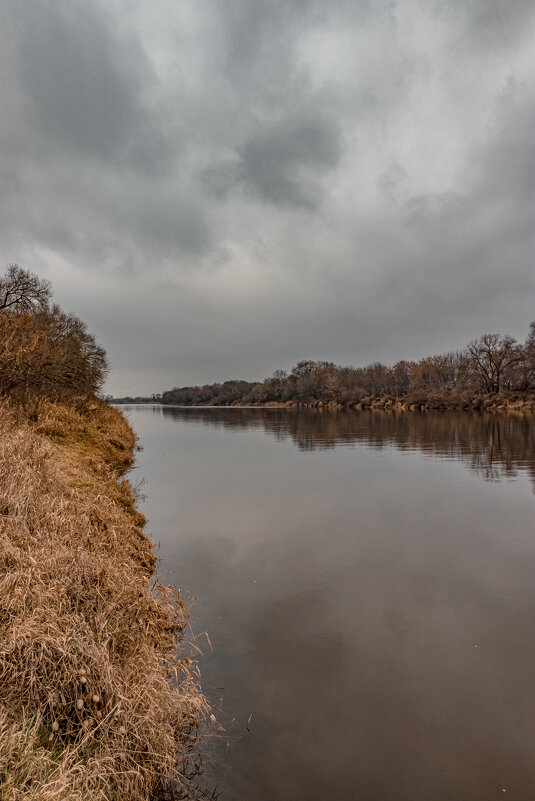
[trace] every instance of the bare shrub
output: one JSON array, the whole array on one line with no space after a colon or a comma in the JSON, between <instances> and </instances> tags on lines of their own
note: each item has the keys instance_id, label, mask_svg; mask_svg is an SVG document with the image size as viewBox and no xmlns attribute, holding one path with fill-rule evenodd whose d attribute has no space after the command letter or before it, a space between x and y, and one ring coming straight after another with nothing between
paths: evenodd
<instances>
[{"instance_id":1,"label":"bare shrub","mask_svg":"<svg viewBox=\"0 0 535 801\"><path fill-rule=\"evenodd\" d=\"M37 395L53 399L60 399L73 396L91 397L101 389L108 368L105 352L88 332L83 322L73 315L64 313L57 305L38 313L16 315L0 314L0 395L9 395L19 400Z\"/></svg>"}]
</instances>

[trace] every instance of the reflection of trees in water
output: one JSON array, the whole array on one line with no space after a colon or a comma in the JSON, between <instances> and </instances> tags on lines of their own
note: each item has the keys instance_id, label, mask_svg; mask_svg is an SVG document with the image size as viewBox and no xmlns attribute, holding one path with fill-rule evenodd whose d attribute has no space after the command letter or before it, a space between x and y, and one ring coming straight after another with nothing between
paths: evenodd
<instances>
[{"instance_id":1,"label":"reflection of trees in water","mask_svg":"<svg viewBox=\"0 0 535 801\"><path fill-rule=\"evenodd\" d=\"M209 427L239 430L260 427L280 441L291 439L298 448L304 451L352 445L359 443L372 448L395 447L404 451L420 450L431 455L460 460L487 480L497 480L516 476L519 471L526 471L535 484L535 421L530 417L514 417L464 412L395 414L386 412L366 412L247 408L180 408L162 406L163 416L180 420L189 420Z\"/></svg>"}]
</instances>

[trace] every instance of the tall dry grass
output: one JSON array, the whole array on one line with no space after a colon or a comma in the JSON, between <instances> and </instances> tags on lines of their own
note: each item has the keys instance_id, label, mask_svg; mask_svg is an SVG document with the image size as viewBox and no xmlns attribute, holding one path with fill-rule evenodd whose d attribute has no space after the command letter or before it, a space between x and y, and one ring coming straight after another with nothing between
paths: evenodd
<instances>
[{"instance_id":1,"label":"tall dry grass","mask_svg":"<svg viewBox=\"0 0 535 801\"><path fill-rule=\"evenodd\" d=\"M143 532L144 517L135 509L133 490L123 475L133 461L134 435L120 412L97 400L83 409L41 401L34 407L30 422L6 404L0 406L0 798L4 801L80 801L196 797L192 779L196 771L196 731L207 705L200 691L194 663L176 651L188 616L179 593L154 581L154 554Z\"/></svg>"}]
</instances>

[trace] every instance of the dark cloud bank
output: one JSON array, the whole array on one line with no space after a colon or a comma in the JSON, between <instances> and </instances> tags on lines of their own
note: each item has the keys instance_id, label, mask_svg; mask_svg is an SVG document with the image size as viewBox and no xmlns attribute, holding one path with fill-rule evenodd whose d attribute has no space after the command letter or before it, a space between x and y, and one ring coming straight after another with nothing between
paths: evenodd
<instances>
[{"instance_id":1,"label":"dark cloud bank","mask_svg":"<svg viewBox=\"0 0 535 801\"><path fill-rule=\"evenodd\" d=\"M109 390L118 393L149 393L177 384L237 377L258 378L303 358L325 358L340 362L389 361L457 347L486 330L506 331L522 338L535 312L535 242L534 59L535 9L529 0L412 3L406 0L260 2L256 0L116 1L86 3L68 0L4 0L1 26L3 123L0 130L0 234L5 263L16 261L53 280L59 301L85 318L108 350L115 368Z\"/></svg>"}]
</instances>

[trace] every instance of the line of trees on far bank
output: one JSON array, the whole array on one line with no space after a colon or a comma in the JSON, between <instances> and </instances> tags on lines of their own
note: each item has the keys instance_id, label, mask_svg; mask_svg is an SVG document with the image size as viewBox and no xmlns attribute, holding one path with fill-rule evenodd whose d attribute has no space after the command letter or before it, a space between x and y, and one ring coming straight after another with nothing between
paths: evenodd
<instances>
[{"instance_id":1,"label":"line of trees on far bank","mask_svg":"<svg viewBox=\"0 0 535 801\"><path fill-rule=\"evenodd\" d=\"M162 402L182 405L285 404L350 406L380 398L403 399L407 404L426 405L437 408L453 404L480 407L482 398L516 394L520 397L535 396L535 321L532 321L525 343L519 343L510 335L486 334L471 342L464 350L426 357L418 361L400 361L391 366L376 362L363 367L341 366L325 361L300 361L289 373L277 369L272 376L261 382L233 380L207 385L176 388L162 393Z\"/></svg>"}]
</instances>

